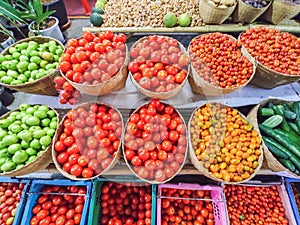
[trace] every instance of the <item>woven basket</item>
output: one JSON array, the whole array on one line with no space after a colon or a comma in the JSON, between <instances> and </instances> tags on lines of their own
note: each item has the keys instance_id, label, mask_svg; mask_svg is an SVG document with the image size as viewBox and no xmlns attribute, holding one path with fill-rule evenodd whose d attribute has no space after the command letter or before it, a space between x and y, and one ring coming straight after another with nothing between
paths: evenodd
<instances>
[{"instance_id":1,"label":"woven basket","mask_svg":"<svg viewBox=\"0 0 300 225\"><path fill-rule=\"evenodd\" d=\"M57 89L56 91L55 86L53 80L54 77L59 75L59 71L57 67L54 71L47 75L33 82L28 82L23 84L15 85L10 85L1 83L1 85L14 90L27 93L34 94L52 96L57 96L58 94ZM23 39L13 44L4 50L3 50L1 54L6 55L8 54L9 47L13 47L18 44L24 42L35 41L40 44L43 43L50 41L54 41L58 44L62 46L64 49L64 47L60 42L55 39L48 37L37 36L35 37L31 37Z\"/></svg>"},{"instance_id":2,"label":"woven basket","mask_svg":"<svg viewBox=\"0 0 300 225\"><path fill-rule=\"evenodd\" d=\"M267 10L271 3L270 3L266 6L262 8L255 8L246 4L241 0L238 0L238 2L237 6L234 11L232 15L232 18L234 22L248 23L252 23L253 22L261 15Z\"/></svg>"},{"instance_id":3,"label":"woven basket","mask_svg":"<svg viewBox=\"0 0 300 225\"><path fill-rule=\"evenodd\" d=\"M132 74L129 71L130 77L130 78L135 87L142 93L151 98L156 99L161 99L163 100L168 99L178 94L181 90L185 84L188 78L190 71L190 64L187 69L187 75L185 79L180 85L173 89L169 91L161 92L156 92L150 91L140 86L137 81L133 78ZM183 53L187 55L186 50L183 45L179 42L177 41L180 48ZM143 37L133 44L132 48L142 41L148 38L149 37ZM173 38L168 37L168 38L173 39Z\"/></svg>"},{"instance_id":4,"label":"woven basket","mask_svg":"<svg viewBox=\"0 0 300 225\"><path fill-rule=\"evenodd\" d=\"M172 177L168 178L162 182L160 182L154 179L154 180L145 179L141 177L133 170L132 166L128 161L125 156L125 143L123 138L122 143L123 153L124 159L131 172L140 179L148 183L152 184L156 184L165 183L171 180L178 174L179 174L183 167L187 158L188 150L186 150L184 160L179 169ZM148 105L150 103L145 103L147 104L144 104L139 107L132 112L131 115L138 112L140 109ZM184 119L177 109L174 108L174 111L179 115L185 126L186 128L186 125ZM130 115L128 119L126 122L125 131L128 124L130 120ZM164 102L162 102L166 105L170 105L168 103ZM188 144L187 142L186 149L188 149Z\"/></svg>"},{"instance_id":5,"label":"woven basket","mask_svg":"<svg viewBox=\"0 0 300 225\"><path fill-rule=\"evenodd\" d=\"M94 179L102 175L106 172L111 169L116 165L118 161L121 156L121 144L120 144L115 156L109 166L98 174L90 178L79 178L75 176L64 171L62 167L58 162L56 158L58 154L57 153L54 148L54 145L57 140L59 140L61 133L63 133L63 128L64 130L63 124L67 116L65 116L62 120L58 126L58 128L53 140L52 149L52 159L56 167L61 174L66 177L73 180L89 180ZM109 104L101 102L88 102L75 106L77 107L72 108L72 110L75 110L81 107L88 109L89 105L95 103L107 106L112 108L118 112L120 116L122 122L123 120L122 115L116 108ZM124 127L123 122L122 123L122 128ZM122 138L123 137L119 138L122 139Z\"/></svg>"},{"instance_id":6,"label":"woven basket","mask_svg":"<svg viewBox=\"0 0 300 225\"><path fill-rule=\"evenodd\" d=\"M39 171L40 170L46 169L52 161L52 157L51 152L52 145L51 144L44 150L43 154L38 157L37 157L35 161L29 163L21 168L17 170L13 170L9 172L6 172L0 173L0 176L8 176L13 177L20 176ZM18 108L15 109L7 113L1 117L0 118L1 119L7 118L10 114L12 112L18 111ZM51 110L55 111L57 117L59 122L59 117L60 119L58 112L52 108L48 106ZM55 139L52 139L52 143L53 141Z\"/></svg>"},{"instance_id":7,"label":"woven basket","mask_svg":"<svg viewBox=\"0 0 300 225\"><path fill-rule=\"evenodd\" d=\"M232 6L227 8L220 8L213 6L206 1L204 0L200 0L199 7L199 13L204 23L209 24L222 24L233 12L237 4L236 2L235 5Z\"/></svg>"},{"instance_id":8,"label":"woven basket","mask_svg":"<svg viewBox=\"0 0 300 225\"><path fill-rule=\"evenodd\" d=\"M276 25L282 21L288 19L290 19L297 15L300 11L300 4L291 3L283 0L274 0L266 11L261 17L261 19L265 20L272 23Z\"/></svg>"},{"instance_id":9,"label":"woven basket","mask_svg":"<svg viewBox=\"0 0 300 225\"><path fill-rule=\"evenodd\" d=\"M264 167L268 168L274 172L282 172L286 173L291 176L298 178L300 178L300 177L284 167L273 155L269 150L267 146L262 141L262 146L264 154ZM259 133L259 134L261 138L261 134L259 130L258 123L258 110L267 104L270 103L278 104L289 103L288 101L279 99L268 99L262 101L252 109L249 113L247 117L248 121L252 123L255 128Z\"/></svg>"},{"instance_id":10,"label":"woven basket","mask_svg":"<svg viewBox=\"0 0 300 225\"><path fill-rule=\"evenodd\" d=\"M94 85L89 85L77 83L68 79L61 71L61 74L74 88L83 93L94 96L100 96L105 95L114 91L120 90L121 89L125 87L126 82L128 74L128 70L127 67L129 59L129 57L127 45L125 45L126 47L126 54L124 62L118 73L114 76L108 80L102 83Z\"/></svg>"},{"instance_id":11,"label":"woven basket","mask_svg":"<svg viewBox=\"0 0 300 225\"><path fill-rule=\"evenodd\" d=\"M236 184L246 182L253 178L258 172L260 169L262 165L263 161L263 155L262 150L263 152L262 146L260 147L261 153L258 159L258 166L251 175L248 179L243 180L239 182L225 182L223 179L217 178L203 166L202 166L197 157L195 153L195 151L192 144L191 130L191 121L193 117L194 114L198 108L200 108L206 104L201 105L195 109L190 118L188 126L189 144L189 150L191 161L195 168L201 173L205 176L213 180L220 182L231 184ZM239 113L245 120L246 118L243 114ZM217 104L213 102L209 104ZM220 105L227 106L223 104L222 104Z\"/></svg>"},{"instance_id":12,"label":"woven basket","mask_svg":"<svg viewBox=\"0 0 300 225\"><path fill-rule=\"evenodd\" d=\"M193 92L193 93L198 94L202 94L208 96L218 96L236 91L242 88L248 84L253 78L256 70L256 65L255 61L250 55L244 47L242 45L241 49L242 55L248 58L251 63L252 61L253 67L253 72L251 76L248 81L244 84L240 86L232 88L223 88L216 86L215 86L208 82L203 79L195 70L193 66L193 63L191 61L191 71L190 75L188 79ZM229 35L228 36L230 37L235 40L236 40L233 36ZM190 44L188 48L189 50L190 48ZM189 53L189 58L190 56L190 51ZM203 34L201 35L205 35L207 34ZM196 38L200 36L195 37Z\"/></svg>"},{"instance_id":13,"label":"woven basket","mask_svg":"<svg viewBox=\"0 0 300 225\"><path fill-rule=\"evenodd\" d=\"M257 60L255 59L248 53L249 56L255 61L257 65L255 73L253 79L251 79L250 83L263 88L270 89L277 87L281 85L284 85L299 81L300 79L300 74L298 75L291 75L280 73L265 66ZM239 41L241 39L240 38L243 33L241 33L238 38ZM244 49L248 52L246 48Z\"/></svg>"}]
</instances>

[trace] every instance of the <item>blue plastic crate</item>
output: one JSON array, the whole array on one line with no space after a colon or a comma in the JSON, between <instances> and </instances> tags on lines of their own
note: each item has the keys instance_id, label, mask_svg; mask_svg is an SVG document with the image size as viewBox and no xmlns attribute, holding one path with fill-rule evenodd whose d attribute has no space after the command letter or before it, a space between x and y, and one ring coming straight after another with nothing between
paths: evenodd
<instances>
[{"instance_id":1,"label":"blue plastic crate","mask_svg":"<svg viewBox=\"0 0 300 225\"><path fill-rule=\"evenodd\" d=\"M300 219L299 210L298 210L296 202L294 193L292 189L291 183L299 183L300 186L300 179L288 178L285 179L286 183L286 187L291 204L295 218L297 222L297 224L300 224Z\"/></svg>"},{"instance_id":2,"label":"blue plastic crate","mask_svg":"<svg viewBox=\"0 0 300 225\"><path fill-rule=\"evenodd\" d=\"M26 180L18 179L7 177L0 177L0 183L24 183L25 185L22 191L21 199L20 200L16 213L14 220L12 225L19 225L21 222L22 217L24 210L24 208L26 204L26 194L29 188L30 184L30 180Z\"/></svg>"},{"instance_id":3,"label":"blue plastic crate","mask_svg":"<svg viewBox=\"0 0 300 225\"><path fill-rule=\"evenodd\" d=\"M55 186L53 185L62 186L86 186L87 188L86 197L86 201L85 201L81 220L80 225L86 225L87 221L89 206L90 196L92 187L92 183L89 181L74 181L63 179L56 179L52 180L34 180L28 193L27 194L27 202L24 213L26 216L22 221L21 225L29 225L30 221L33 216L32 209L36 203L37 200L40 194L39 193L44 186L46 185Z\"/></svg>"},{"instance_id":4,"label":"blue plastic crate","mask_svg":"<svg viewBox=\"0 0 300 225\"><path fill-rule=\"evenodd\" d=\"M91 198L89 215L88 220L88 225L100 225L99 221L100 215L100 208L101 210L100 201L101 190L103 183L108 182L114 182L123 183L130 182L145 183L144 181L139 179L134 176L115 176L110 178L104 177L106 178L100 177L94 180ZM156 184L152 184L152 197L151 218L151 225L155 225L156 223L156 196L157 186Z\"/></svg>"}]
</instances>

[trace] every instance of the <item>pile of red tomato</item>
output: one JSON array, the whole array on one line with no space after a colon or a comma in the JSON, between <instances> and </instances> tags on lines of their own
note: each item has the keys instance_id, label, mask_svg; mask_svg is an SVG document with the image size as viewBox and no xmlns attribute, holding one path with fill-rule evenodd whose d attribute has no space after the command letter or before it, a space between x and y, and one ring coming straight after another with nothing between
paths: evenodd
<instances>
[{"instance_id":1,"label":"pile of red tomato","mask_svg":"<svg viewBox=\"0 0 300 225\"><path fill-rule=\"evenodd\" d=\"M229 216L230 224L233 225L263 224L268 225L285 225L290 224L285 216L285 210L284 208L276 186L253 186L231 185L226 185L224 190L227 202L227 207Z\"/></svg>"},{"instance_id":2,"label":"pile of red tomato","mask_svg":"<svg viewBox=\"0 0 300 225\"><path fill-rule=\"evenodd\" d=\"M120 146L120 141L122 134L123 124L121 114L110 106L102 104L94 103L89 105L80 106L67 112L66 116L61 126L63 126L62 132L54 144L54 149L56 152L55 158L61 168L66 172L76 177L89 178L98 175L106 169L112 162Z\"/></svg>"},{"instance_id":3,"label":"pile of red tomato","mask_svg":"<svg viewBox=\"0 0 300 225\"><path fill-rule=\"evenodd\" d=\"M124 144L124 156L127 162L135 173L141 178L158 182L163 182L173 177L180 169L185 160L187 147L186 128L184 121L175 109L171 106L157 100L153 100L149 103L141 107L132 114L131 114L125 129Z\"/></svg>"},{"instance_id":4,"label":"pile of red tomato","mask_svg":"<svg viewBox=\"0 0 300 225\"><path fill-rule=\"evenodd\" d=\"M178 40L163 36L150 36L138 41L130 50L131 61L127 67L132 74L133 79L144 89L154 92L166 92L174 89L184 82L187 76L189 60L187 55L181 51Z\"/></svg>"},{"instance_id":5,"label":"pile of red tomato","mask_svg":"<svg viewBox=\"0 0 300 225\"><path fill-rule=\"evenodd\" d=\"M214 214L213 207L211 199L212 199L210 191L202 190L189 190L169 188L162 188L162 196L165 196L161 200L161 225L173 225L177 224L196 225L214 225ZM206 200L199 200L201 199L208 199Z\"/></svg>"},{"instance_id":6,"label":"pile of red tomato","mask_svg":"<svg viewBox=\"0 0 300 225\"><path fill-rule=\"evenodd\" d=\"M256 28L252 28L247 30L241 35L240 40L244 46L245 46L249 53L261 63L267 67L278 72L289 75L300 75L300 63L299 59L300 55L300 39L293 35L282 31L270 28L262 27L258 27Z\"/></svg>"},{"instance_id":7,"label":"pile of red tomato","mask_svg":"<svg viewBox=\"0 0 300 225\"><path fill-rule=\"evenodd\" d=\"M39 195L36 203L32 209L33 216L30 221L30 225L39 225L43 224L52 225L76 225L80 224L82 218L82 214L84 206L86 200L85 196L87 189L83 185L82 187L78 186L44 186L42 190L43 194ZM52 193L58 193L60 193L56 195ZM46 193L50 193L52 194L45 194Z\"/></svg>"},{"instance_id":8,"label":"pile of red tomato","mask_svg":"<svg viewBox=\"0 0 300 225\"><path fill-rule=\"evenodd\" d=\"M81 96L80 92L73 87L70 83L71 82L66 81L65 78L64 78L60 76L56 76L53 80L54 81L56 90L59 91L59 102L62 104L70 103L72 106L81 100Z\"/></svg>"},{"instance_id":9,"label":"pile of red tomato","mask_svg":"<svg viewBox=\"0 0 300 225\"><path fill-rule=\"evenodd\" d=\"M25 185L24 183L0 183L0 224L3 225L8 225L13 224L15 215L16 215L17 208L21 198L23 189Z\"/></svg>"},{"instance_id":10,"label":"pile of red tomato","mask_svg":"<svg viewBox=\"0 0 300 225\"><path fill-rule=\"evenodd\" d=\"M150 225L151 223L152 192L151 185L147 185L137 186L137 183L120 183L108 182L103 184L101 191L101 209L100 224L103 225Z\"/></svg>"},{"instance_id":11,"label":"pile of red tomato","mask_svg":"<svg viewBox=\"0 0 300 225\"><path fill-rule=\"evenodd\" d=\"M249 60L249 59L242 55L241 48L241 43L233 38L226 34L218 33L208 33L195 38L191 41L189 49L190 59L193 67L199 76L200 76L206 81L215 86L222 88L232 88L240 86L248 82L251 77L253 73L253 64Z\"/></svg>"}]
</instances>

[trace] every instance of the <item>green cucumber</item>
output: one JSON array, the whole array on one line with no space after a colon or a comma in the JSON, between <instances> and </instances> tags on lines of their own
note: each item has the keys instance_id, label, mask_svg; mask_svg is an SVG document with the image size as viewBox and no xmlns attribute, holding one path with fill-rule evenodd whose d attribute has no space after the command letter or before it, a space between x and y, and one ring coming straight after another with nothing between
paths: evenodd
<instances>
[{"instance_id":1,"label":"green cucumber","mask_svg":"<svg viewBox=\"0 0 300 225\"><path fill-rule=\"evenodd\" d=\"M288 123L289 125L292 130L299 135L300 135L300 131L295 123L289 122Z\"/></svg>"},{"instance_id":2,"label":"green cucumber","mask_svg":"<svg viewBox=\"0 0 300 225\"><path fill-rule=\"evenodd\" d=\"M279 158L278 160L284 167L292 172L294 172L296 169L294 165L290 160L284 159Z\"/></svg>"},{"instance_id":3,"label":"green cucumber","mask_svg":"<svg viewBox=\"0 0 300 225\"><path fill-rule=\"evenodd\" d=\"M284 110L290 111L294 111L293 110L292 104L283 103L282 105L284 108Z\"/></svg>"},{"instance_id":4,"label":"green cucumber","mask_svg":"<svg viewBox=\"0 0 300 225\"><path fill-rule=\"evenodd\" d=\"M283 113L284 111L284 115L286 119L291 120L295 120L297 118L297 114L293 112L288 110L284 110Z\"/></svg>"},{"instance_id":5,"label":"green cucumber","mask_svg":"<svg viewBox=\"0 0 300 225\"><path fill-rule=\"evenodd\" d=\"M297 134L295 136L294 132L287 132L278 128L277 128L273 130L277 130L275 131L284 138L289 139L291 142L292 145L293 143L299 146L300 146L300 140Z\"/></svg>"},{"instance_id":6,"label":"green cucumber","mask_svg":"<svg viewBox=\"0 0 300 225\"><path fill-rule=\"evenodd\" d=\"M261 116L271 116L275 115L275 113L273 109L269 108L260 108L259 112Z\"/></svg>"},{"instance_id":7,"label":"green cucumber","mask_svg":"<svg viewBox=\"0 0 300 225\"><path fill-rule=\"evenodd\" d=\"M283 117L279 115L274 115L270 117L263 122L262 125L264 125L271 128L274 128L281 124L283 120Z\"/></svg>"},{"instance_id":8,"label":"green cucumber","mask_svg":"<svg viewBox=\"0 0 300 225\"><path fill-rule=\"evenodd\" d=\"M281 105L273 105L273 109L277 115L279 115L283 117L282 123L281 124L281 128L285 131L290 133L291 131L292 133L292 129L289 126L285 118L284 117L284 107Z\"/></svg>"},{"instance_id":9,"label":"green cucumber","mask_svg":"<svg viewBox=\"0 0 300 225\"><path fill-rule=\"evenodd\" d=\"M292 154L289 160L291 161L298 170L300 170L300 160L298 159Z\"/></svg>"},{"instance_id":10,"label":"green cucumber","mask_svg":"<svg viewBox=\"0 0 300 225\"><path fill-rule=\"evenodd\" d=\"M295 122L299 130L300 130L300 101L296 102L294 102L293 105L293 111L296 113L297 117Z\"/></svg>"},{"instance_id":11,"label":"green cucumber","mask_svg":"<svg viewBox=\"0 0 300 225\"><path fill-rule=\"evenodd\" d=\"M265 144L268 148L273 154L274 155L280 158L287 159L291 156L291 153L289 151L274 140L273 139L268 137L262 136L262 138Z\"/></svg>"},{"instance_id":12,"label":"green cucumber","mask_svg":"<svg viewBox=\"0 0 300 225\"><path fill-rule=\"evenodd\" d=\"M282 132L277 131L280 129L274 129L274 130L263 125L259 125L260 130L264 132L267 135L271 137L277 141L279 143L285 147L292 153L300 160L300 145L297 144L292 141L289 137L290 136L284 136L283 137ZM284 131L283 133L285 133Z\"/></svg>"},{"instance_id":13,"label":"green cucumber","mask_svg":"<svg viewBox=\"0 0 300 225\"><path fill-rule=\"evenodd\" d=\"M274 105L271 101L269 104L268 102L268 108L271 108L272 109Z\"/></svg>"}]
</instances>

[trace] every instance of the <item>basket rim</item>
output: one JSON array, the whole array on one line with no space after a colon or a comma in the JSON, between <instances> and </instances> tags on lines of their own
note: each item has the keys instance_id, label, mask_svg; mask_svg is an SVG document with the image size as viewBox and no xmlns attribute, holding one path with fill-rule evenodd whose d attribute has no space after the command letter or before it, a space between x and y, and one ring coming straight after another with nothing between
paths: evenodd
<instances>
[{"instance_id":1,"label":"basket rim","mask_svg":"<svg viewBox=\"0 0 300 225\"><path fill-rule=\"evenodd\" d=\"M167 182L174 178L177 174L178 175L186 163L186 161L188 154L188 140L185 146L186 148L186 150L184 154L184 160L182 164L181 162L180 168L176 171L175 172L173 176L164 180L165 181L160 182L155 179L151 180L143 178L142 178L133 170L132 165L133 164L129 163L125 156L125 141L123 137L121 144L122 146L122 151L124 160L127 166L134 175L140 179L148 183L153 184L162 184ZM167 106L172 106L181 119L182 120L187 132L187 126L183 117L179 111L179 110L175 108L175 107L163 100L161 100L159 101ZM130 114L131 115L137 112L142 108L149 105L151 101L146 101L148 102L144 103L138 107ZM127 125L130 121L130 116L129 117L125 123L124 132L124 136ZM187 140L187 133L186 135L185 134Z\"/></svg>"},{"instance_id":2,"label":"basket rim","mask_svg":"<svg viewBox=\"0 0 300 225\"><path fill-rule=\"evenodd\" d=\"M252 63L253 72L247 82L239 86L235 87L228 88L224 88L217 86L214 85L207 81L203 79L201 75L200 75L196 72L194 67L192 61L190 61L191 71L195 71L194 72L205 84L218 91L225 91L223 90L235 91L241 89L250 83L256 73L257 63L253 58L248 52L246 48L243 46L241 46L240 50L242 54L242 56L248 59L248 61ZM190 42L188 48L188 53L190 59L190 48L192 41L199 37L211 34L213 33L204 33L206 34L201 34L193 38ZM240 41L231 35L219 32L215 32L229 37L230 38L236 41ZM245 51L246 53L242 52Z\"/></svg>"},{"instance_id":3,"label":"basket rim","mask_svg":"<svg viewBox=\"0 0 300 225\"><path fill-rule=\"evenodd\" d=\"M116 152L116 154L113 158L111 162L106 169L102 170L101 173L98 174L89 178L85 178L77 177L65 171L62 167L58 162L56 158L58 154L55 150L54 145L56 141L62 133L58 134L58 132L59 128L63 127L63 123L67 117L67 113L58 125L57 132L54 137L53 140L51 148L52 152L52 159L56 167L61 174L66 177L72 180L84 181L85 180L92 180L102 175L109 170L113 168L118 161L120 157L121 153L121 147L122 147L121 140L120 143L118 149ZM115 110L115 111L119 113L121 121L122 121L122 134L120 138L122 141L124 133L124 126L123 117L121 113L117 108L110 104L102 101L96 101L91 101L83 103L77 105L71 109L69 111L77 109L81 107L87 107L92 104L96 103L96 104L108 106Z\"/></svg>"},{"instance_id":4,"label":"basket rim","mask_svg":"<svg viewBox=\"0 0 300 225\"><path fill-rule=\"evenodd\" d=\"M51 149L53 141L57 131L58 126L58 124L54 135L51 139L52 141L48 146L43 152L40 156L36 157L37 158L33 161L25 165L21 168L19 169L15 169L11 171L5 172L0 173L0 176L14 175L14 173L22 171L22 170L26 170L27 168L32 166L39 159L43 156L44 156L48 153L52 154L51 153ZM20 111L18 107L14 109L1 116L0 119L4 119L10 115L10 113L18 111ZM58 119L58 123L59 125L60 118L59 114L55 109L50 106L46 105L50 108L49 109L53 110L56 114L56 118ZM45 105L43 104L30 104L30 106L41 105ZM29 173L24 173L27 174Z\"/></svg>"},{"instance_id":5,"label":"basket rim","mask_svg":"<svg viewBox=\"0 0 300 225\"><path fill-rule=\"evenodd\" d=\"M47 38L48 42L49 40L54 41L63 48L63 53L65 50L65 48L63 44L59 41L58 40L51 37L45 36L32 36L34 37L30 37L22 39L16 42L4 49L1 53L2 55L6 55L6 52L7 54L9 48L21 43L31 41L37 39L45 39L45 43ZM54 70L43 77L31 82L27 82L22 84L13 85L0 82L1 85L8 87L17 88L21 88L30 84L30 85L38 83L50 77L59 71L59 66L57 66Z\"/></svg>"},{"instance_id":6,"label":"basket rim","mask_svg":"<svg viewBox=\"0 0 300 225\"><path fill-rule=\"evenodd\" d=\"M250 180L255 176L262 166L263 162L264 155L262 145L261 143L259 150L260 148L261 153L258 158L258 164L257 168L255 168L253 172L250 176L250 177L241 181L236 182L232 181L228 182L222 179L218 178L215 177L210 171L200 164L198 158L197 161L197 167L198 165L201 169L205 170L205 174L202 174L205 176L219 182L226 184L239 184L244 183ZM189 151L191 158L196 158L195 150L194 149L191 142L192 142L191 133L190 127L193 116L198 109L207 104L219 104L226 107L230 107L231 109L235 109L234 108L228 105L222 103L214 102L207 102L198 106L193 112L190 117L188 124L188 133L189 139L188 137L189 143ZM240 116L245 119L250 125L250 123L245 115L244 115L239 111L237 110ZM254 125L252 129L253 131L254 129ZM197 168L196 168L197 170L199 169Z\"/></svg>"}]
</instances>

